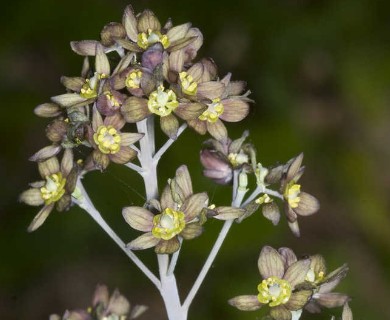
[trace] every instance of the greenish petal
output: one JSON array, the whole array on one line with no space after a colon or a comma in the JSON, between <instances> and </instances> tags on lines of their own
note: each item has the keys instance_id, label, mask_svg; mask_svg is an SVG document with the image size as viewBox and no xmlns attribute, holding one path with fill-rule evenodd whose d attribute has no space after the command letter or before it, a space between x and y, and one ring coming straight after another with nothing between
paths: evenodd
<instances>
[{"instance_id":1,"label":"greenish petal","mask_svg":"<svg viewBox=\"0 0 390 320\"><path fill-rule=\"evenodd\" d=\"M258 265L259 271L264 280L270 277L274 276L279 278L283 278L284 272L284 262L282 258L278 252L273 248L269 246L264 246L260 254L258 261Z\"/></svg>"},{"instance_id":2,"label":"greenish petal","mask_svg":"<svg viewBox=\"0 0 390 320\"><path fill-rule=\"evenodd\" d=\"M153 227L153 219L154 215L148 210L142 207L130 206L131 207L126 207L122 209L122 214L126 222L133 228L140 231L147 232L151 231Z\"/></svg>"},{"instance_id":3,"label":"greenish petal","mask_svg":"<svg viewBox=\"0 0 390 320\"><path fill-rule=\"evenodd\" d=\"M176 235L175 237L169 240L160 240L160 242L156 245L155 250L156 253L159 254L171 254L177 251L180 247L180 243Z\"/></svg>"},{"instance_id":4,"label":"greenish petal","mask_svg":"<svg viewBox=\"0 0 390 320\"><path fill-rule=\"evenodd\" d=\"M52 204L46 205L38 212L38 213L30 224L27 230L28 232L32 232L39 228L45 221L53 209L55 203L50 203Z\"/></svg>"},{"instance_id":5,"label":"greenish petal","mask_svg":"<svg viewBox=\"0 0 390 320\"><path fill-rule=\"evenodd\" d=\"M129 243L125 246L132 250L142 250L150 248L156 246L160 239L154 237L151 232L149 232L140 236Z\"/></svg>"},{"instance_id":6,"label":"greenish petal","mask_svg":"<svg viewBox=\"0 0 390 320\"><path fill-rule=\"evenodd\" d=\"M262 305L258 300L256 295L242 295L231 299L227 302L238 309L244 311L254 311L259 309L263 306Z\"/></svg>"}]
</instances>

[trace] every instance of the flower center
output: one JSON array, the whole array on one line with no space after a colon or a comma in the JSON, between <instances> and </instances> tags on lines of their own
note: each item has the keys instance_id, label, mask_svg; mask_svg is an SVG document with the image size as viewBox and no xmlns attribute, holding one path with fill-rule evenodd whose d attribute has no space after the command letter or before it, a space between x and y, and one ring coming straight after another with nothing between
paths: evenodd
<instances>
[{"instance_id":1,"label":"flower center","mask_svg":"<svg viewBox=\"0 0 390 320\"><path fill-rule=\"evenodd\" d=\"M154 216L153 221L154 226L152 229L152 233L156 238L160 238L164 240L168 240L172 239L175 235L179 234L184 228L186 223L184 219L185 217L184 213L180 211L176 211L170 208L166 208L161 214Z\"/></svg>"},{"instance_id":2,"label":"flower center","mask_svg":"<svg viewBox=\"0 0 390 320\"><path fill-rule=\"evenodd\" d=\"M200 120L207 120L208 122L215 123L218 119L220 115L224 112L224 108L221 102L220 103L220 98L212 99L212 103L207 105L208 109L203 112L199 117Z\"/></svg>"},{"instance_id":3,"label":"flower center","mask_svg":"<svg viewBox=\"0 0 390 320\"><path fill-rule=\"evenodd\" d=\"M192 76L187 74L186 72L180 72L179 75L182 92L188 95L195 95L197 91L197 82L194 81Z\"/></svg>"},{"instance_id":4,"label":"flower center","mask_svg":"<svg viewBox=\"0 0 390 320\"><path fill-rule=\"evenodd\" d=\"M140 86L142 75L142 71L137 69L135 70L134 70L128 74L125 81L126 87L127 87L131 89L136 89L140 88Z\"/></svg>"},{"instance_id":5,"label":"flower center","mask_svg":"<svg viewBox=\"0 0 390 320\"><path fill-rule=\"evenodd\" d=\"M177 107L179 103L176 99L176 94L170 89L165 91L162 85L158 87L157 91L152 92L149 97L148 103L148 107L151 112L160 116L166 116L170 114Z\"/></svg>"},{"instance_id":6,"label":"flower center","mask_svg":"<svg viewBox=\"0 0 390 320\"><path fill-rule=\"evenodd\" d=\"M65 189L64 189L66 182L66 178L63 177L61 172L59 172L46 177L46 184L42 187L40 189L41 195L44 200L46 205L50 204L50 203L58 201L63 195L65 193Z\"/></svg>"},{"instance_id":7,"label":"flower center","mask_svg":"<svg viewBox=\"0 0 390 320\"><path fill-rule=\"evenodd\" d=\"M291 285L285 280L284 280L274 276L262 281L258 286L259 293L257 297L259 302L265 304L269 304L270 307L279 306L277 305L285 304L289 299L291 295L292 291Z\"/></svg>"},{"instance_id":8,"label":"flower center","mask_svg":"<svg viewBox=\"0 0 390 320\"><path fill-rule=\"evenodd\" d=\"M325 275L326 274L322 271L321 271L317 273L311 268L310 268L305 278L305 280L312 283L316 283L316 284L320 282L324 279Z\"/></svg>"},{"instance_id":9,"label":"flower center","mask_svg":"<svg viewBox=\"0 0 390 320\"><path fill-rule=\"evenodd\" d=\"M109 125L110 126L106 126L102 125L104 126L99 126L96 133L92 136L99 149L102 153L107 154L114 154L118 152L120 150L120 146L121 138L117 131L113 126Z\"/></svg>"},{"instance_id":10,"label":"flower center","mask_svg":"<svg viewBox=\"0 0 390 320\"><path fill-rule=\"evenodd\" d=\"M146 33L144 32L138 34L138 39L137 43L140 48L145 49L146 49L153 44L160 42L163 46L165 50L170 44L169 40L167 36L162 34L158 31L154 31L150 29L148 29Z\"/></svg>"},{"instance_id":11,"label":"flower center","mask_svg":"<svg viewBox=\"0 0 390 320\"><path fill-rule=\"evenodd\" d=\"M101 74L95 73L93 77L89 79L86 79L80 91L80 96L87 99L95 98L97 95L98 88L99 82L102 78L106 78L104 74Z\"/></svg>"},{"instance_id":12,"label":"flower center","mask_svg":"<svg viewBox=\"0 0 390 320\"><path fill-rule=\"evenodd\" d=\"M287 200L291 208L297 208L300 200L299 193L300 195L300 187L302 187L298 184L293 184L289 186L288 187L284 194L285 199Z\"/></svg>"},{"instance_id":13,"label":"flower center","mask_svg":"<svg viewBox=\"0 0 390 320\"><path fill-rule=\"evenodd\" d=\"M230 153L228 156L228 158L233 167L236 167L241 165L245 163L248 163L249 159L247 154L241 152L239 153Z\"/></svg>"},{"instance_id":14,"label":"flower center","mask_svg":"<svg viewBox=\"0 0 390 320\"><path fill-rule=\"evenodd\" d=\"M107 101L111 107L115 107L113 108L117 109L121 106L121 102L119 100L115 98L113 94L109 92L106 92L105 95L107 99Z\"/></svg>"}]
</instances>

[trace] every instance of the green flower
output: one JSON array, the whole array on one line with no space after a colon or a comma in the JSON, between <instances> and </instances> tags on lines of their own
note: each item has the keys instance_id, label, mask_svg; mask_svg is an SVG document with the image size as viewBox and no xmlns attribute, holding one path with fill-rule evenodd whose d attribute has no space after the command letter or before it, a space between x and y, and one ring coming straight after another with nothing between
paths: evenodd
<instances>
[{"instance_id":1,"label":"green flower","mask_svg":"<svg viewBox=\"0 0 390 320\"><path fill-rule=\"evenodd\" d=\"M301 289L300 286L304 281L310 267L310 259L298 260L290 248L280 248L278 251L266 245L262 250L258 262L259 273L264 278L257 287L258 291L258 295L246 295L238 296L229 300L229 304L241 310L246 311L258 310L266 304L271 308L270 315L274 320L291 320L294 312L303 308L308 302L312 294L312 290Z\"/></svg>"},{"instance_id":2,"label":"green flower","mask_svg":"<svg viewBox=\"0 0 390 320\"><path fill-rule=\"evenodd\" d=\"M145 232L145 233L129 243L127 246L133 250L140 250L155 247L155 252L159 254L170 254L178 250L180 246L179 237L187 240L192 239L198 236L202 233L202 224L204 220L202 217L203 208L207 207L208 198L206 193L193 194L192 187L192 183L186 166L181 166L176 172L175 178L170 180L163 192L160 201L153 199L150 203L154 210L150 210L142 207L125 207L122 212L127 223L134 229ZM157 214L153 213L156 209Z\"/></svg>"},{"instance_id":3,"label":"green flower","mask_svg":"<svg viewBox=\"0 0 390 320\"><path fill-rule=\"evenodd\" d=\"M38 162L38 168L41 176L44 180L32 183L31 188L23 192L20 196L20 201L33 206L38 206L43 205L42 209L39 212L34 218L28 228L29 233L37 229L43 224L56 205L57 211L63 211L69 208L71 204L71 195L74 190L77 177L77 167L75 167L73 160L73 154L71 149L65 149L64 154L62 158L61 165L56 157L52 157L44 161Z\"/></svg>"}]
</instances>

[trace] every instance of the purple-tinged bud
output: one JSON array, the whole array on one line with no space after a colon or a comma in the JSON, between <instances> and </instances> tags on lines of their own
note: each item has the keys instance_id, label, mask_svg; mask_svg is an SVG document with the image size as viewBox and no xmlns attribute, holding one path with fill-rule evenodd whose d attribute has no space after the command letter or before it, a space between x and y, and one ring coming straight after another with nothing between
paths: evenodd
<instances>
[{"instance_id":1,"label":"purple-tinged bud","mask_svg":"<svg viewBox=\"0 0 390 320\"><path fill-rule=\"evenodd\" d=\"M154 70L157 66L161 64L163 60L163 53L164 49L162 45L160 43L156 43L147 49L142 55L142 66L150 70Z\"/></svg>"},{"instance_id":2,"label":"purple-tinged bud","mask_svg":"<svg viewBox=\"0 0 390 320\"><path fill-rule=\"evenodd\" d=\"M201 150L200 158L201 162L204 167L203 174L214 181L219 184L229 184L232 180L233 174L233 170L228 160L223 157L219 152L213 151L207 149Z\"/></svg>"}]
</instances>

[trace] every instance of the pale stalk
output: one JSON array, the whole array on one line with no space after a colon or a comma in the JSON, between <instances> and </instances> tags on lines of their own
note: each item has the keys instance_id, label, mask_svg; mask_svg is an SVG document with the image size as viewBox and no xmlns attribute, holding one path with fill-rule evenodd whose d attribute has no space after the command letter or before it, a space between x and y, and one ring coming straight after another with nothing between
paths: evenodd
<instances>
[{"instance_id":1,"label":"pale stalk","mask_svg":"<svg viewBox=\"0 0 390 320\"><path fill-rule=\"evenodd\" d=\"M142 170L140 173L144 181L146 196L146 200L157 199L159 194L158 191L157 168L159 158L154 159L155 151L154 122L154 116L150 116L145 119L137 123L138 132L146 134L140 141L140 152L139 157L141 164ZM165 254L161 255L157 254L161 286L160 286L159 290L164 302L169 320L187 320L187 314L182 311L180 300L175 276L173 273L168 275L169 256ZM165 148L166 151L173 142Z\"/></svg>"},{"instance_id":2,"label":"pale stalk","mask_svg":"<svg viewBox=\"0 0 390 320\"><path fill-rule=\"evenodd\" d=\"M157 277L151 272L148 268L130 249L126 248L125 244L106 222L101 215L100 212L96 209L88 195L80 179L79 179L77 183L76 191L80 193L76 198L75 202L78 206L86 211L114 241L125 253L134 263L156 287L160 290L161 284Z\"/></svg>"},{"instance_id":3,"label":"pale stalk","mask_svg":"<svg viewBox=\"0 0 390 320\"><path fill-rule=\"evenodd\" d=\"M215 243L206 260L198 276L186 298L184 302L182 307L187 314L190 306L195 296L204 280L222 245L235 219L226 220L217 238ZM234 170L232 197L233 197L232 206L235 207L240 207L241 202L247 190L241 189L238 183L238 172Z\"/></svg>"}]
</instances>

